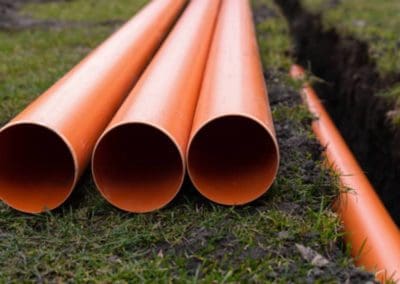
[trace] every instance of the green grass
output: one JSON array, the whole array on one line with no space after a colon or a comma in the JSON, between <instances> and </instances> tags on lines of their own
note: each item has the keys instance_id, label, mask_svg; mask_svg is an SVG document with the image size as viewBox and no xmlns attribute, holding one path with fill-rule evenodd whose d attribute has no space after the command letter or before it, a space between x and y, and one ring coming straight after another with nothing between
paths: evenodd
<instances>
[{"instance_id":1,"label":"green grass","mask_svg":"<svg viewBox=\"0 0 400 284\"><path fill-rule=\"evenodd\" d=\"M361 0L354 0L340 1L340 4L332 8L326 5L331 1L325 0L303 0L306 7L312 11L322 13L324 22L327 28L334 27L342 34L352 35L368 43L371 57L376 60L380 73L384 75L391 73L400 73L400 52L399 54L400 42L399 34L400 28L400 2L396 0L383 0L379 1Z\"/></svg>"},{"instance_id":2,"label":"green grass","mask_svg":"<svg viewBox=\"0 0 400 284\"><path fill-rule=\"evenodd\" d=\"M98 22L112 20L125 20L131 16L148 2L148 0L120 0L116 1L102 0L76 0L72 1L52 2L44 4L32 3L24 6L22 13L27 14L39 19L56 19L64 21L93 21Z\"/></svg>"},{"instance_id":3,"label":"green grass","mask_svg":"<svg viewBox=\"0 0 400 284\"><path fill-rule=\"evenodd\" d=\"M266 68L288 70L292 62L292 60L288 54L292 47L291 40L289 34L289 29L286 20L280 13L280 9L269 0L253 0L254 11L266 7L272 12L272 16L257 24L258 38L258 42L263 65Z\"/></svg>"},{"instance_id":4,"label":"green grass","mask_svg":"<svg viewBox=\"0 0 400 284\"><path fill-rule=\"evenodd\" d=\"M180 282L185 283L236 282L304 282L315 269L312 264L304 260L295 248L296 243L310 247L329 258L332 268L313 278L317 283L335 283L339 276L353 267L349 256L338 249L342 236L338 219L329 207L338 192L337 183L322 166L318 158L318 146L309 127L312 118L305 108L297 103L293 105L280 104L273 106L273 116L281 134L282 164L277 180L269 192L258 201L243 207L227 207L215 205L201 198L189 184L185 186L181 195L167 208L148 214L128 214L120 211L105 202L96 191L90 176L86 174L70 200L59 209L42 215L25 215L0 204L0 283L41 282L147 282ZM11 32L0 31L0 120L4 123L50 86L112 31L112 27L95 25L88 28L34 29ZM41 4L29 4L23 8L23 12L43 19L90 20L95 22L127 18L145 1L88 1L79 0ZM259 23L257 27L264 65L274 76L271 82L282 87L282 96L294 91L286 73L291 61L288 52L291 47L286 23L270 0L263 0L277 15ZM288 145L291 140L298 141L298 146Z\"/></svg>"}]
</instances>

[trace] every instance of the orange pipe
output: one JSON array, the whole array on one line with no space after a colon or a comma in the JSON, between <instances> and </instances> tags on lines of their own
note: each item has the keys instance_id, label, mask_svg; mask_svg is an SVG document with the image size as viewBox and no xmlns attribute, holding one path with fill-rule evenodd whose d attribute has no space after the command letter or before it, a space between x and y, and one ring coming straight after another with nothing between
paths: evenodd
<instances>
[{"instance_id":1,"label":"orange pipe","mask_svg":"<svg viewBox=\"0 0 400 284\"><path fill-rule=\"evenodd\" d=\"M173 30L133 90L99 140L95 148L92 161L92 169L95 182L102 196L116 207L131 212L149 212L163 207L173 199L181 187L185 171L184 155L203 75L220 4L220 0L192 0Z\"/></svg>"},{"instance_id":2,"label":"orange pipe","mask_svg":"<svg viewBox=\"0 0 400 284\"><path fill-rule=\"evenodd\" d=\"M266 192L271 185L276 175L279 162L279 152L269 105L266 87L261 66L249 2L245 0L228 0L223 2L211 49L201 93L196 111L187 154L188 171L193 183L200 193L214 202L227 205L237 205L251 202Z\"/></svg>"},{"instance_id":3,"label":"orange pipe","mask_svg":"<svg viewBox=\"0 0 400 284\"><path fill-rule=\"evenodd\" d=\"M0 131L0 195L8 205L23 212L36 213L56 208L67 199L89 161L91 152L96 141L124 99L179 15L187 1L183 0L159 0L151 2L140 12L54 85L31 104Z\"/></svg>"},{"instance_id":4,"label":"orange pipe","mask_svg":"<svg viewBox=\"0 0 400 284\"><path fill-rule=\"evenodd\" d=\"M340 175L340 181L343 187L351 190L341 192L335 207L343 223L346 234L345 239L351 246L352 253L357 265L364 266L367 270L376 272L377 278L384 282L390 279L396 281L400 280L400 234L397 227L378 197L373 188L326 111L311 86L306 83L302 90L305 102L312 114L319 118L312 123L312 127L322 146L326 146L326 156L328 161ZM301 66L294 65L291 69L291 77L300 78L304 76L304 71Z\"/></svg>"}]
</instances>

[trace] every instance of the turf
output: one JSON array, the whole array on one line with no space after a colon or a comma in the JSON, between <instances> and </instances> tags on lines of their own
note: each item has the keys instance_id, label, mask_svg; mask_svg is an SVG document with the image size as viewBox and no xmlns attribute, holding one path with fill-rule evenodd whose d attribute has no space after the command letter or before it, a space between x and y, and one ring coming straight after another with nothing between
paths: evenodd
<instances>
[{"instance_id":1,"label":"turf","mask_svg":"<svg viewBox=\"0 0 400 284\"><path fill-rule=\"evenodd\" d=\"M372 275L355 269L344 245L339 220L330 207L338 191L336 179L329 171L323 168L320 156L322 150L312 135L310 128L311 116L301 104L295 83L288 78L287 72L292 60L290 56L291 45L286 22L271 0L255 0L254 4L260 46L282 158L278 179L267 194L251 205L240 207L226 207L213 204L198 195L188 180L175 201L165 209L149 214L129 214L120 211L105 202L96 191L89 173L85 174L70 200L57 210L39 215L27 215L16 212L4 204L0 204L0 282L147 282L181 282L185 283L236 282L310 282L329 283L372 280ZM92 21L90 26L63 25L56 28L40 27L0 31L0 117L2 125L46 89L112 32L116 26L102 25L104 21L127 19L144 1L99 1L79 0L29 4L22 7L21 15L56 21ZM319 266L300 253L298 244L311 248L329 261Z\"/></svg>"},{"instance_id":2,"label":"turf","mask_svg":"<svg viewBox=\"0 0 400 284\"><path fill-rule=\"evenodd\" d=\"M149 0L121 0L117 1L99 0L76 0L72 1L56 1L48 3L44 5L35 3L28 4L23 7L21 13L32 16L35 18L44 20L55 19L63 21L73 21L96 22L115 20L125 20L132 16L137 11L146 4Z\"/></svg>"}]
</instances>

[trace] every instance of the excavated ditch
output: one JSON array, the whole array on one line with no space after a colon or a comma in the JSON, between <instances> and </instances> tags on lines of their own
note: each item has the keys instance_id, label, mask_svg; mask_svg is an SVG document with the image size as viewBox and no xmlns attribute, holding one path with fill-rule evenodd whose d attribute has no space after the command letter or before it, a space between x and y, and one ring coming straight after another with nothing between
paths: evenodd
<instances>
[{"instance_id":1,"label":"excavated ditch","mask_svg":"<svg viewBox=\"0 0 400 284\"><path fill-rule=\"evenodd\" d=\"M400 82L400 74L391 74L383 78L379 75L376 64L369 56L367 43L349 36L340 35L334 28L328 29L323 27L321 15L313 14L305 10L298 0L275 0L287 19L295 45L294 56L301 65L311 68L312 73L323 80L314 84L315 88L338 127L389 211L396 223L400 226L400 193L399 189L400 179L400 127L396 128L388 118L388 113L394 106L388 99L377 96L380 91L389 89L392 84Z\"/></svg>"}]
</instances>

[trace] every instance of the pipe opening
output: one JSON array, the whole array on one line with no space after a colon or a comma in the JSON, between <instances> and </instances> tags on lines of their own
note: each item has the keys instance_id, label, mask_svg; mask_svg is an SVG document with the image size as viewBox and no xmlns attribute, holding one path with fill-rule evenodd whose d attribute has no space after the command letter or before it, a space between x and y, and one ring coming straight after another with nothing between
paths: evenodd
<instances>
[{"instance_id":1,"label":"pipe opening","mask_svg":"<svg viewBox=\"0 0 400 284\"><path fill-rule=\"evenodd\" d=\"M96 184L101 193L110 203L119 208L131 212L149 212L163 207L173 199L180 189L184 176L184 163L180 152L177 146L169 136L156 127L140 123L130 123L115 127L104 135L96 147L93 158L93 173Z\"/></svg>"},{"instance_id":2,"label":"pipe opening","mask_svg":"<svg viewBox=\"0 0 400 284\"><path fill-rule=\"evenodd\" d=\"M219 118L209 122L196 133L190 145L188 155L188 168L189 174L195 186L204 196L217 203L228 205L239 205L253 201L267 191L275 178L278 165L278 149L269 132L259 123L248 117L232 115Z\"/></svg>"},{"instance_id":3,"label":"pipe opening","mask_svg":"<svg viewBox=\"0 0 400 284\"><path fill-rule=\"evenodd\" d=\"M72 191L76 178L75 174L76 172L73 155L71 149L59 135L46 127L34 124L24 123L10 126L4 129L0 133L0 195L5 203L18 210L29 213L38 213L56 208L64 202Z\"/></svg>"}]
</instances>

